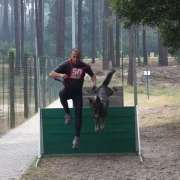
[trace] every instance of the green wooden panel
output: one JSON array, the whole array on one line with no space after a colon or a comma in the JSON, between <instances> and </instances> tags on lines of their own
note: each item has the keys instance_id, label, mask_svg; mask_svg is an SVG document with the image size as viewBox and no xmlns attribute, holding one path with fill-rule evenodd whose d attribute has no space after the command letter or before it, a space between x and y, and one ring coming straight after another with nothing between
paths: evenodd
<instances>
[{"instance_id":1,"label":"green wooden panel","mask_svg":"<svg viewBox=\"0 0 180 180\"><path fill-rule=\"evenodd\" d=\"M62 154L85 153L129 153L136 152L135 127L135 107L110 107L109 110L105 128L103 132L99 133L94 133L94 122L92 117L92 113L90 108L83 108L83 122L81 134L81 141L80 148L76 150L72 150L72 142L74 135L74 120L70 126L64 125L64 113L63 109L41 109L41 116L42 120L43 134L44 154ZM74 117L74 112L72 108L71 113Z\"/></svg>"}]
</instances>

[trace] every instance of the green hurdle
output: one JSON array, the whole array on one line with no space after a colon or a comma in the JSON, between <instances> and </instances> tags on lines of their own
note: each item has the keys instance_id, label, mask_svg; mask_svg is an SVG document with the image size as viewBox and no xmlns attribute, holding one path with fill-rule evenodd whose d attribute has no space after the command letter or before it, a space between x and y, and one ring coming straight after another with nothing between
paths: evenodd
<instances>
[{"instance_id":1,"label":"green hurdle","mask_svg":"<svg viewBox=\"0 0 180 180\"><path fill-rule=\"evenodd\" d=\"M139 151L138 142L136 116L136 107L110 107L108 112L108 116L105 128L103 132L99 133L94 132L94 124L91 109L87 107L88 108L83 108L83 122L81 134L81 139L80 148L76 150L72 149L72 142L74 135L74 120L70 126L64 125L64 113L63 109L58 108L54 109L41 109L40 114L42 130L42 146L41 150L43 155L62 154L94 154L98 153L102 154L115 153L135 153ZM74 115L74 110L72 107L72 115Z\"/></svg>"}]
</instances>

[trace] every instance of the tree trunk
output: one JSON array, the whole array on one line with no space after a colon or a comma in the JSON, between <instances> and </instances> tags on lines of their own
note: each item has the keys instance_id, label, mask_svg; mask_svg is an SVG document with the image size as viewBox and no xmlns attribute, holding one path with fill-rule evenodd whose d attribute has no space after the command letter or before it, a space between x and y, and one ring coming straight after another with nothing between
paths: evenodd
<instances>
[{"instance_id":1,"label":"tree trunk","mask_svg":"<svg viewBox=\"0 0 180 180\"><path fill-rule=\"evenodd\" d=\"M39 8L38 6L39 14L39 29L38 27L39 31L38 35L39 33L39 56L43 56L44 52L43 51L43 37L44 23L44 11L43 0L39 0Z\"/></svg>"},{"instance_id":2,"label":"tree trunk","mask_svg":"<svg viewBox=\"0 0 180 180\"><path fill-rule=\"evenodd\" d=\"M113 18L112 11L108 6L107 10L108 18L107 16L108 29L107 27L108 31L108 60L111 61L112 65L112 67L115 67L115 60L114 47L114 43L113 28Z\"/></svg>"},{"instance_id":3,"label":"tree trunk","mask_svg":"<svg viewBox=\"0 0 180 180\"><path fill-rule=\"evenodd\" d=\"M33 55L35 55L35 45L34 41L35 33L35 7L34 0L31 0L31 6L32 8L30 14L30 30L32 39L31 40L33 48L32 49Z\"/></svg>"},{"instance_id":4,"label":"tree trunk","mask_svg":"<svg viewBox=\"0 0 180 180\"><path fill-rule=\"evenodd\" d=\"M43 24L44 20L43 22L44 18L42 17L44 17L43 12L43 0L35 0L35 8L36 20L36 24L37 40L37 46L38 56L43 56L43 28L44 22Z\"/></svg>"},{"instance_id":5,"label":"tree trunk","mask_svg":"<svg viewBox=\"0 0 180 180\"><path fill-rule=\"evenodd\" d=\"M164 46L161 38L159 32L158 34L158 40L159 44L158 42L159 54L159 65L162 66L168 66L168 48Z\"/></svg>"},{"instance_id":6,"label":"tree trunk","mask_svg":"<svg viewBox=\"0 0 180 180\"><path fill-rule=\"evenodd\" d=\"M119 68L120 66L120 25L119 22L120 24L119 19L116 15L116 67Z\"/></svg>"},{"instance_id":7,"label":"tree trunk","mask_svg":"<svg viewBox=\"0 0 180 180\"><path fill-rule=\"evenodd\" d=\"M28 28L27 21L27 15L26 17L27 11L27 0L24 0L24 4L23 2L24 6L24 35L28 34L27 33L27 26ZM25 38L26 40L26 37Z\"/></svg>"},{"instance_id":8,"label":"tree trunk","mask_svg":"<svg viewBox=\"0 0 180 180\"><path fill-rule=\"evenodd\" d=\"M128 79L127 83L132 86L133 84L133 79L134 81L133 74L134 69L133 64L136 64L132 62L135 61L136 61L135 48L135 27L136 26L132 25L129 30L129 59L128 74Z\"/></svg>"},{"instance_id":9,"label":"tree trunk","mask_svg":"<svg viewBox=\"0 0 180 180\"><path fill-rule=\"evenodd\" d=\"M102 43L100 38L101 34L101 30L102 16L102 7L104 6L100 6L103 4L101 4L102 0L97 1L93 2L95 3L94 7L95 5L95 9L94 16L96 17L95 22L96 20L95 27L95 36L94 34L95 38L95 42L96 40L95 46L96 52L96 56L99 56L100 55L101 47L101 43Z\"/></svg>"},{"instance_id":10,"label":"tree trunk","mask_svg":"<svg viewBox=\"0 0 180 180\"><path fill-rule=\"evenodd\" d=\"M2 19L3 15L3 8L4 7L0 6L0 40L2 40L3 34L2 35L3 30L2 27L3 29L2 23L3 25L2 21L3 23L3 17Z\"/></svg>"},{"instance_id":11,"label":"tree trunk","mask_svg":"<svg viewBox=\"0 0 180 180\"><path fill-rule=\"evenodd\" d=\"M56 21L57 19L56 24L56 54L59 58L60 57L64 58L65 54L64 52L65 50L65 0L56 0Z\"/></svg>"},{"instance_id":12,"label":"tree trunk","mask_svg":"<svg viewBox=\"0 0 180 180\"><path fill-rule=\"evenodd\" d=\"M14 14L15 30L15 39L16 55L16 73L18 69L19 70L21 61L20 59L21 55L21 51L20 49L21 45L20 36L20 18L19 11L20 13L19 6L20 8L19 0L14 0Z\"/></svg>"},{"instance_id":13,"label":"tree trunk","mask_svg":"<svg viewBox=\"0 0 180 180\"><path fill-rule=\"evenodd\" d=\"M15 34L14 29L15 29L14 20L14 6L13 1L9 1L11 2L11 19L10 23L11 21L10 26L10 40L13 41L14 39L14 32Z\"/></svg>"},{"instance_id":14,"label":"tree trunk","mask_svg":"<svg viewBox=\"0 0 180 180\"><path fill-rule=\"evenodd\" d=\"M108 53L109 51L108 55L108 59L111 60L112 64L112 67L115 67L116 63L115 65L115 59L114 48L114 44L113 29L113 24L110 24L109 28L107 29L109 29L108 32L109 30L108 35Z\"/></svg>"},{"instance_id":15,"label":"tree trunk","mask_svg":"<svg viewBox=\"0 0 180 180\"><path fill-rule=\"evenodd\" d=\"M24 58L24 0L20 0L21 4L20 2L21 7L20 5L21 9L21 59L23 62Z\"/></svg>"},{"instance_id":16,"label":"tree trunk","mask_svg":"<svg viewBox=\"0 0 180 180\"><path fill-rule=\"evenodd\" d=\"M147 27L143 26L143 64L146 65L148 64L147 51L147 50L146 43L147 45L146 40L146 28Z\"/></svg>"},{"instance_id":17,"label":"tree trunk","mask_svg":"<svg viewBox=\"0 0 180 180\"><path fill-rule=\"evenodd\" d=\"M108 39L107 24L107 15L108 17L107 13L108 7L107 0L104 1L103 16L103 38L102 42L103 52L103 69L105 70L109 68L108 53L107 54L108 47L107 49L108 43Z\"/></svg>"},{"instance_id":18,"label":"tree trunk","mask_svg":"<svg viewBox=\"0 0 180 180\"><path fill-rule=\"evenodd\" d=\"M92 33L92 45L91 49L92 53L91 51L92 57L92 63L95 63L95 0L92 0L92 22L91 26L92 30L91 35Z\"/></svg>"},{"instance_id":19,"label":"tree trunk","mask_svg":"<svg viewBox=\"0 0 180 180\"><path fill-rule=\"evenodd\" d=\"M78 47L81 52L82 48L82 0L78 0L78 24L77 37L78 35L77 39L78 43Z\"/></svg>"},{"instance_id":20,"label":"tree trunk","mask_svg":"<svg viewBox=\"0 0 180 180\"><path fill-rule=\"evenodd\" d=\"M104 8L102 8L104 5L103 0L101 0L99 7L102 7L99 9L101 9L99 13L99 20L100 24L99 29L99 51L102 56L103 53L103 45L102 47L103 43L103 12Z\"/></svg>"},{"instance_id":21,"label":"tree trunk","mask_svg":"<svg viewBox=\"0 0 180 180\"><path fill-rule=\"evenodd\" d=\"M139 38L140 40L139 31L140 27L141 26L137 25L136 35L137 43L137 48L136 53L137 51L138 65L142 64L141 63L140 54L140 47Z\"/></svg>"},{"instance_id":22,"label":"tree trunk","mask_svg":"<svg viewBox=\"0 0 180 180\"><path fill-rule=\"evenodd\" d=\"M4 41L8 41L9 43L10 39L10 34L9 25L9 21L8 6L8 0L4 0L4 10L3 13L4 11L3 16L2 33L3 33L2 40Z\"/></svg>"}]
</instances>

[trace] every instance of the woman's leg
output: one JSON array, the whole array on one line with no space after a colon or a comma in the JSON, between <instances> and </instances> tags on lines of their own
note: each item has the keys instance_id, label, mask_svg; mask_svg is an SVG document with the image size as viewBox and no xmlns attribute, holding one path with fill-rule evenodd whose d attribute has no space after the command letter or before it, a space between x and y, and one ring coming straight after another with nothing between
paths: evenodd
<instances>
[{"instance_id":1,"label":"woman's leg","mask_svg":"<svg viewBox=\"0 0 180 180\"><path fill-rule=\"evenodd\" d=\"M67 100L69 99L67 91L64 87L59 93L60 100L65 112L65 113L70 115L70 110L69 109Z\"/></svg>"},{"instance_id":2,"label":"woman's leg","mask_svg":"<svg viewBox=\"0 0 180 180\"><path fill-rule=\"evenodd\" d=\"M79 94L73 97L73 103L75 110L75 135L76 137L80 137L80 133L82 125L82 107L83 103L82 94Z\"/></svg>"}]
</instances>

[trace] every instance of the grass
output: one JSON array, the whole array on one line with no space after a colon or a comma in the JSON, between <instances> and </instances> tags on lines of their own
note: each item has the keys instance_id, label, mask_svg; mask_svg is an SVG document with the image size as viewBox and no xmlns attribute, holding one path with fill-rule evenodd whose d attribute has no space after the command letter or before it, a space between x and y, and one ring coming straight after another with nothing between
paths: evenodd
<instances>
[{"instance_id":1,"label":"grass","mask_svg":"<svg viewBox=\"0 0 180 180\"><path fill-rule=\"evenodd\" d=\"M138 105L141 107L156 107L163 106L167 105L180 104L180 94L177 90L176 88L172 87L164 88L166 87L160 86L154 86L150 87L150 89L149 100L148 98L146 90L146 87L142 86L139 86L138 89ZM133 99L134 101L133 87L127 86L125 86L124 91L124 93L125 105L129 106L134 104Z\"/></svg>"}]
</instances>

